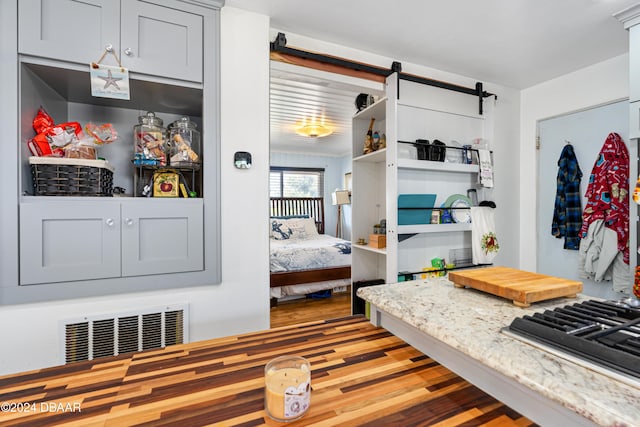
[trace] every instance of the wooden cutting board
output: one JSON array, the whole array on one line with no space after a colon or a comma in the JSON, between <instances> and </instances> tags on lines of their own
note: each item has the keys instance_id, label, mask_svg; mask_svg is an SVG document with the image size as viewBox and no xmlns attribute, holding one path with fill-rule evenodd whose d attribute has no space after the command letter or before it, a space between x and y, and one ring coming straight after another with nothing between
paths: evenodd
<instances>
[{"instance_id":1,"label":"wooden cutting board","mask_svg":"<svg viewBox=\"0 0 640 427\"><path fill-rule=\"evenodd\" d=\"M501 297L512 300L516 306L528 307L531 303L561 297L575 297L583 288L582 282L571 280L504 267L488 267L459 271L449 272L449 280L453 282L455 287L461 288L468 287L492 294Z\"/></svg>"}]
</instances>

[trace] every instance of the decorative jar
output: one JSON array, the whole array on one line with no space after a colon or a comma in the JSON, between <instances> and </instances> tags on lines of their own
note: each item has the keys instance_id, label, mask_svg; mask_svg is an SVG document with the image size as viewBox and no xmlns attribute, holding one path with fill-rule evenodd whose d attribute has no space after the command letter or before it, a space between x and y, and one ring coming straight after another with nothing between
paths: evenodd
<instances>
[{"instance_id":1,"label":"decorative jar","mask_svg":"<svg viewBox=\"0 0 640 427\"><path fill-rule=\"evenodd\" d=\"M200 133L197 129L197 125L187 117L183 117L175 121L169 125L169 131L168 152L170 165L175 166L185 165L189 166L201 163L201 138Z\"/></svg>"},{"instance_id":2,"label":"decorative jar","mask_svg":"<svg viewBox=\"0 0 640 427\"><path fill-rule=\"evenodd\" d=\"M166 130L163 126L163 120L158 117L152 112L148 112L144 115L138 117L138 124L134 126L133 135L134 133L134 164L139 165L166 165L165 146Z\"/></svg>"}]
</instances>

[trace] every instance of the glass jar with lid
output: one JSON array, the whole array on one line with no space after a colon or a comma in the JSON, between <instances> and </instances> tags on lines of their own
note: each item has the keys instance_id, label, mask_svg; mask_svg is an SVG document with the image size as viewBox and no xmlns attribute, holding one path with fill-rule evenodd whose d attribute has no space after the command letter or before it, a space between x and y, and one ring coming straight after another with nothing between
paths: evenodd
<instances>
[{"instance_id":1,"label":"glass jar with lid","mask_svg":"<svg viewBox=\"0 0 640 427\"><path fill-rule=\"evenodd\" d=\"M185 165L187 166L201 164L201 138L200 133L196 128L198 126L187 117L182 117L169 125L169 164L175 166Z\"/></svg>"},{"instance_id":2,"label":"glass jar with lid","mask_svg":"<svg viewBox=\"0 0 640 427\"><path fill-rule=\"evenodd\" d=\"M138 116L138 124L134 126L134 164L139 165L166 165L165 143L166 135L166 130L163 126L163 120L156 116L154 112L147 112L146 115Z\"/></svg>"}]
</instances>

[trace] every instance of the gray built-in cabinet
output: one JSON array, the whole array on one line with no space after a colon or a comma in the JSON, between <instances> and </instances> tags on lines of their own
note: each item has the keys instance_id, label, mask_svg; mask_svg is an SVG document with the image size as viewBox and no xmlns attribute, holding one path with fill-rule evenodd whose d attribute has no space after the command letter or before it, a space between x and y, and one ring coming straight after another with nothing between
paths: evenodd
<instances>
[{"instance_id":1,"label":"gray built-in cabinet","mask_svg":"<svg viewBox=\"0 0 640 427\"><path fill-rule=\"evenodd\" d=\"M0 235L2 239L2 268L0 288L0 305L27 302L216 284L220 282L219 141L219 13L223 0L186 0L88 0L80 2L71 0L16 0L3 2L1 13L3 44L2 78L13 78L13 82L2 81L3 88L14 87L1 101L2 111L18 111L15 121L9 123L10 115L2 118L2 126L18 129L4 143L15 144L0 160L4 187L0 191L2 220ZM123 197L75 197L34 195L26 141L34 135L32 121L41 105L59 123L71 121L114 124L120 140L98 148L98 154L115 167L114 184L127 190ZM201 185L196 198L156 198L134 197L133 127L147 111L153 111L168 124L186 115L195 123L202 136L202 167L197 171ZM91 97L89 80L89 64L97 61L110 46L129 71L131 100ZM100 63L116 66L115 57L108 53ZM7 52L6 46L18 46L17 52Z\"/></svg>"}]
</instances>

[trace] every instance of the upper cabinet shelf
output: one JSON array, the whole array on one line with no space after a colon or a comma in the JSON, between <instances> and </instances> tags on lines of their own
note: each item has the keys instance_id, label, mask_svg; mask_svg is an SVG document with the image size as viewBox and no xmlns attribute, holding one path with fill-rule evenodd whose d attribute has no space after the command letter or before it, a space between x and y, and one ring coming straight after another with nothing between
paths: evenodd
<instances>
[{"instance_id":1,"label":"upper cabinet shelf","mask_svg":"<svg viewBox=\"0 0 640 427\"><path fill-rule=\"evenodd\" d=\"M475 173L479 172L479 166L476 164L468 164L460 163L442 162L425 160L403 159L398 159L398 168L409 169L431 171L459 172L470 173Z\"/></svg>"},{"instance_id":2,"label":"upper cabinet shelf","mask_svg":"<svg viewBox=\"0 0 640 427\"><path fill-rule=\"evenodd\" d=\"M355 162L378 163L386 161L386 148L383 149L380 149L371 153L370 153L356 157L352 160Z\"/></svg>"},{"instance_id":3,"label":"upper cabinet shelf","mask_svg":"<svg viewBox=\"0 0 640 427\"><path fill-rule=\"evenodd\" d=\"M162 80L155 81L139 79L131 75L129 81L131 96L131 100L95 97L91 94L89 66L85 66L40 58L24 57L21 61L22 65L23 79L27 78L26 74L31 75L30 79L39 79L47 86L67 102L130 109L142 111L153 111L166 112L175 114L200 117L203 113L203 87L194 87L188 84L182 85L169 84Z\"/></svg>"},{"instance_id":4,"label":"upper cabinet shelf","mask_svg":"<svg viewBox=\"0 0 640 427\"><path fill-rule=\"evenodd\" d=\"M372 118L379 120L384 119L386 115L386 105L387 97L383 97L377 101L373 104L358 112L354 114L353 119L362 120L369 120Z\"/></svg>"},{"instance_id":5,"label":"upper cabinet shelf","mask_svg":"<svg viewBox=\"0 0 640 427\"><path fill-rule=\"evenodd\" d=\"M398 234L413 234L436 233L443 233L459 231L471 231L471 223L451 223L449 224L426 224L404 225L398 225Z\"/></svg>"}]
</instances>

